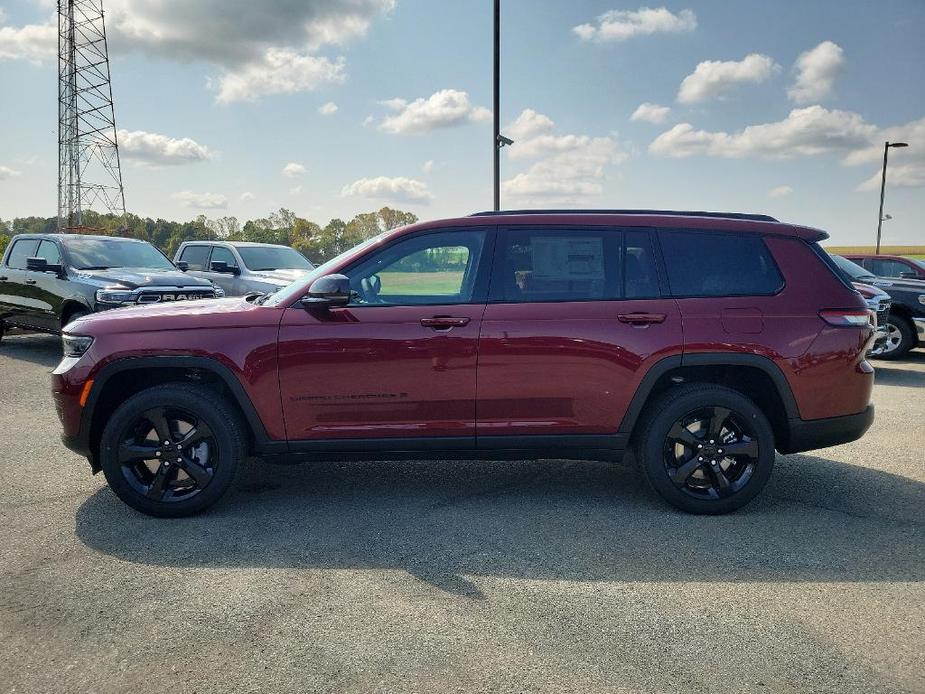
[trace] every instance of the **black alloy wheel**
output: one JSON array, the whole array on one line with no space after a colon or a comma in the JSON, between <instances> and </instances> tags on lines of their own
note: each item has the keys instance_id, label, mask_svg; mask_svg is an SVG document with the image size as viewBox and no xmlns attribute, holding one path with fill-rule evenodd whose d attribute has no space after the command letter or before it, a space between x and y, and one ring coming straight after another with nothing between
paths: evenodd
<instances>
[{"instance_id":1,"label":"black alloy wheel","mask_svg":"<svg viewBox=\"0 0 925 694\"><path fill-rule=\"evenodd\" d=\"M236 408L205 384L169 383L146 389L127 399L110 417L103 432L100 444L100 463L110 487L120 499L133 508L149 515L161 517L180 517L200 512L217 501L231 485L237 468L245 454L244 429Z\"/></svg>"},{"instance_id":2,"label":"black alloy wheel","mask_svg":"<svg viewBox=\"0 0 925 694\"><path fill-rule=\"evenodd\" d=\"M768 418L754 402L739 391L719 385L696 383L671 387L652 402L642 414L642 428L634 435L636 459L653 489L670 504L687 512L702 514L719 514L739 509L758 495L769 479L775 458L774 434Z\"/></svg>"}]
</instances>

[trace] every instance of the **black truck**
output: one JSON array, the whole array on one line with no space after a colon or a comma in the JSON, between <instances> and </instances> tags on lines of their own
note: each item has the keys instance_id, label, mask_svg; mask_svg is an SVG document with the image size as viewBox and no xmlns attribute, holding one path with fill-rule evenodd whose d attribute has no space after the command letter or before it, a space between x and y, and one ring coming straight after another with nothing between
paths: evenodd
<instances>
[{"instance_id":1,"label":"black truck","mask_svg":"<svg viewBox=\"0 0 925 694\"><path fill-rule=\"evenodd\" d=\"M187 275L150 243L136 239L102 236L50 233L17 235L10 242L0 264L0 338L6 325L52 333L57 333L70 322L89 313L124 306L224 296L222 290L207 280Z\"/></svg>"}]
</instances>

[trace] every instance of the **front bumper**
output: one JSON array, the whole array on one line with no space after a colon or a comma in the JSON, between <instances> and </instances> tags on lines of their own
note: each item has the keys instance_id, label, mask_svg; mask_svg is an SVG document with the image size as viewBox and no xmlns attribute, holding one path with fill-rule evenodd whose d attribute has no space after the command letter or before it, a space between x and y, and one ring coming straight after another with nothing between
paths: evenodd
<instances>
[{"instance_id":1,"label":"front bumper","mask_svg":"<svg viewBox=\"0 0 925 694\"><path fill-rule=\"evenodd\" d=\"M918 340L919 344L925 345L925 318L912 318L917 332Z\"/></svg>"},{"instance_id":2,"label":"front bumper","mask_svg":"<svg viewBox=\"0 0 925 694\"><path fill-rule=\"evenodd\" d=\"M833 446L857 440L869 429L874 419L874 405L870 404L865 410L857 414L813 420L793 419L789 420L789 438L778 450L782 453L794 453Z\"/></svg>"}]
</instances>

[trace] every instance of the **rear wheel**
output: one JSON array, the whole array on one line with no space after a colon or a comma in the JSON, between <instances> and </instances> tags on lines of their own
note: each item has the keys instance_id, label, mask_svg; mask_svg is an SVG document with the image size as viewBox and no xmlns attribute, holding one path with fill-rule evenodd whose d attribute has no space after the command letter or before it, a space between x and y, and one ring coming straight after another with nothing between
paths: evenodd
<instances>
[{"instance_id":1,"label":"rear wheel","mask_svg":"<svg viewBox=\"0 0 925 694\"><path fill-rule=\"evenodd\" d=\"M701 514L721 514L740 508L757 496L769 479L775 458L773 430L763 412L748 398L736 391L721 386L692 384L674 388L662 395L648 410L649 418L637 440L636 454L647 480L658 494L672 505L687 512Z\"/></svg>"},{"instance_id":2,"label":"rear wheel","mask_svg":"<svg viewBox=\"0 0 925 694\"><path fill-rule=\"evenodd\" d=\"M133 508L149 515L161 517L179 517L198 513L216 502L230 486L239 463L244 454L241 425L235 412L223 398L208 389L182 384L168 384L147 389L130 398L116 410L103 431L100 450L102 469L111 488L120 499Z\"/></svg>"},{"instance_id":3,"label":"rear wheel","mask_svg":"<svg viewBox=\"0 0 925 694\"><path fill-rule=\"evenodd\" d=\"M891 315L887 320L886 326L887 332L887 338L883 345L873 356L883 359L898 359L905 355L915 344L917 340L916 331L904 317Z\"/></svg>"}]
</instances>

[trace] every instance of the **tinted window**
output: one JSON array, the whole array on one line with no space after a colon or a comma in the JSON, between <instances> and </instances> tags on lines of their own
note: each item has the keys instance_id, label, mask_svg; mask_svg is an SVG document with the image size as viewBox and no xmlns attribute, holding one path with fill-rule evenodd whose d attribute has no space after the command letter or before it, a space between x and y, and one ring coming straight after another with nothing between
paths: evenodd
<instances>
[{"instance_id":1,"label":"tinted window","mask_svg":"<svg viewBox=\"0 0 925 694\"><path fill-rule=\"evenodd\" d=\"M890 277L899 278L901 272L914 272L914 269L908 266L903 262L890 259L869 259L869 266L874 275L885 277Z\"/></svg>"},{"instance_id":2,"label":"tinted window","mask_svg":"<svg viewBox=\"0 0 925 694\"><path fill-rule=\"evenodd\" d=\"M503 235L497 274L498 287L492 291L505 301L524 302L601 300L619 298L622 292L622 233L605 230L516 229L510 229Z\"/></svg>"},{"instance_id":3,"label":"tinted window","mask_svg":"<svg viewBox=\"0 0 925 694\"><path fill-rule=\"evenodd\" d=\"M34 239L21 239L14 242L8 257L7 264L10 268L17 269L26 269L27 265L27 258L34 257L34 253L39 242Z\"/></svg>"},{"instance_id":4,"label":"tinted window","mask_svg":"<svg viewBox=\"0 0 925 694\"><path fill-rule=\"evenodd\" d=\"M226 248L217 246L213 248L211 257L209 261L211 268L211 263L218 261L219 262L225 262L230 267L237 267L237 262L232 252Z\"/></svg>"},{"instance_id":5,"label":"tinted window","mask_svg":"<svg viewBox=\"0 0 925 694\"><path fill-rule=\"evenodd\" d=\"M660 239L672 293L676 296L722 296L767 295L773 294L781 288L783 281L762 239L754 235L717 233L660 231Z\"/></svg>"},{"instance_id":6,"label":"tinted window","mask_svg":"<svg viewBox=\"0 0 925 694\"><path fill-rule=\"evenodd\" d=\"M123 267L169 270L174 267L165 256L149 243L112 238L106 239L70 235L63 241L68 252L74 267L81 270Z\"/></svg>"},{"instance_id":7,"label":"tinted window","mask_svg":"<svg viewBox=\"0 0 925 694\"><path fill-rule=\"evenodd\" d=\"M204 269L208 259L210 247L206 245L197 245L195 246L188 246L184 248L179 260L188 263L188 269L200 271Z\"/></svg>"},{"instance_id":8,"label":"tinted window","mask_svg":"<svg viewBox=\"0 0 925 694\"><path fill-rule=\"evenodd\" d=\"M46 240L42 240L39 245L36 253L36 257L44 258L48 264L61 264L61 259L60 252L58 246L54 242Z\"/></svg>"},{"instance_id":9,"label":"tinted window","mask_svg":"<svg viewBox=\"0 0 925 694\"><path fill-rule=\"evenodd\" d=\"M866 279L875 279L870 271L851 261L839 255L830 254L830 257L838 269L846 275L849 280L856 280L863 281Z\"/></svg>"},{"instance_id":10,"label":"tinted window","mask_svg":"<svg viewBox=\"0 0 925 694\"><path fill-rule=\"evenodd\" d=\"M625 287L623 296L628 299L635 298L651 298L659 296L658 280L651 238L649 232L635 231L625 231L624 268Z\"/></svg>"},{"instance_id":11,"label":"tinted window","mask_svg":"<svg viewBox=\"0 0 925 694\"><path fill-rule=\"evenodd\" d=\"M358 304L384 305L404 305L466 303L473 301L475 284L486 233L479 231L459 231L428 234L409 238L384 249L345 273L351 280L351 287L356 294Z\"/></svg>"},{"instance_id":12,"label":"tinted window","mask_svg":"<svg viewBox=\"0 0 925 694\"><path fill-rule=\"evenodd\" d=\"M246 267L253 271L284 269L292 269L309 270L313 268L310 262L300 253L294 249L290 248L264 247L240 247L238 250Z\"/></svg>"}]
</instances>

